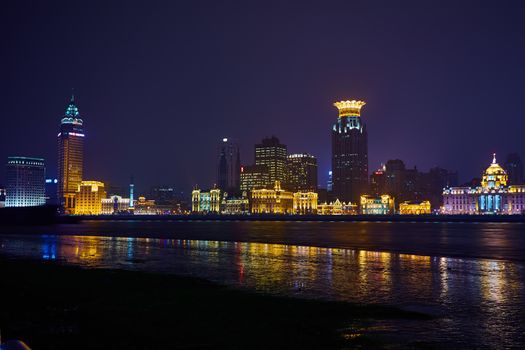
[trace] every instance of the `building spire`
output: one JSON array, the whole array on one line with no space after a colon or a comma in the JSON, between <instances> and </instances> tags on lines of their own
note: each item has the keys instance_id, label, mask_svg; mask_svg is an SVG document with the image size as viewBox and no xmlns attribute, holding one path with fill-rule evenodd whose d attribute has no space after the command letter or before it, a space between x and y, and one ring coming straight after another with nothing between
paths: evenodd
<instances>
[{"instance_id":1,"label":"building spire","mask_svg":"<svg viewBox=\"0 0 525 350\"><path fill-rule=\"evenodd\" d=\"M494 164L498 163L496 161L496 153L493 153L493 159L492 163Z\"/></svg>"},{"instance_id":2,"label":"building spire","mask_svg":"<svg viewBox=\"0 0 525 350\"><path fill-rule=\"evenodd\" d=\"M74 100L74 88L72 88L71 101L73 104Z\"/></svg>"}]
</instances>

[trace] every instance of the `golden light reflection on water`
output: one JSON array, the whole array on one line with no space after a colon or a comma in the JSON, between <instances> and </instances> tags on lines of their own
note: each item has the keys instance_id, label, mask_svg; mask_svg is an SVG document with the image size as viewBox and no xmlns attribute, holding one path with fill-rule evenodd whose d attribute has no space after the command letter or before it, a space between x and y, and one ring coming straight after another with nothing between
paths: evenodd
<instances>
[{"instance_id":1,"label":"golden light reflection on water","mask_svg":"<svg viewBox=\"0 0 525 350\"><path fill-rule=\"evenodd\" d=\"M46 236L39 244L43 259L65 258L70 263L94 267L111 267L140 269L172 273L186 273L230 284L237 284L265 292L294 293L350 301L447 304L466 298L474 305L493 308L492 312L496 312L500 304L511 301L523 303L524 279L523 266L504 261L449 258L359 250L262 243L163 239L72 236Z\"/></svg>"},{"instance_id":2,"label":"golden light reflection on water","mask_svg":"<svg viewBox=\"0 0 525 350\"><path fill-rule=\"evenodd\" d=\"M197 275L204 272L208 278L215 273L225 275L215 278L226 282L246 285L257 290L279 292L284 290L322 295L343 300L371 300L380 302L391 299L397 295L406 302L417 302L423 300L435 300L446 301L451 295L451 288L458 294L458 288L468 288L473 294L477 288L480 301L500 302L519 291L523 291L523 281L515 278L518 273L507 267L508 262L483 260L466 260L394 253L275 244L187 240L166 240L146 238L115 238L78 236L68 237L62 236L49 239L43 245L42 252L55 251L57 256L72 262L92 266L110 267L114 264L138 260L147 262L143 268L177 273L178 266L186 265ZM43 258L50 258L48 254L43 254Z\"/></svg>"},{"instance_id":3,"label":"golden light reflection on water","mask_svg":"<svg viewBox=\"0 0 525 350\"><path fill-rule=\"evenodd\" d=\"M437 310L438 314L446 315L438 326L455 335L470 331L481 330L504 344L518 334L524 335L523 326L525 303L525 269L522 263L498 260L451 258L361 250L264 243L142 238L71 236L45 236L6 238L0 237L0 253L44 259L60 259L70 264L96 268L119 268L195 276L230 285L236 285L263 292L366 303L379 303ZM347 332L348 337L360 336L361 331L352 329Z\"/></svg>"}]
</instances>

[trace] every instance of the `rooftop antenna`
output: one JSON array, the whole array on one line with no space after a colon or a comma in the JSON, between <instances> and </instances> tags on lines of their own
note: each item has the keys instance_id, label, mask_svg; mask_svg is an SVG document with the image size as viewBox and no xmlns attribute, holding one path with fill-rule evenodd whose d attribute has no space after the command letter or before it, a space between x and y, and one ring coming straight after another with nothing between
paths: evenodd
<instances>
[{"instance_id":1,"label":"rooftop antenna","mask_svg":"<svg viewBox=\"0 0 525 350\"><path fill-rule=\"evenodd\" d=\"M74 88L72 88L71 101L72 102L74 102Z\"/></svg>"}]
</instances>

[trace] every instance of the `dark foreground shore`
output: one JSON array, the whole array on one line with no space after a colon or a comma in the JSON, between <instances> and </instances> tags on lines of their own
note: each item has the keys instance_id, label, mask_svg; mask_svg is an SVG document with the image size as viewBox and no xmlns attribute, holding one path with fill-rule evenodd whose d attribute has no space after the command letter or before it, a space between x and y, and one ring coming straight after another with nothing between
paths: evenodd
<instances>
[{"instance_id":1,"label":"dark foreground shore","mask_svg":"<svg viewBox=\"0 0 525 350\"><path fill-rule=\"evenodd\" d=\"M310 348L321 349L422 346L416 340L395 344L389 339L362 333L361 329L369 322L386 319L419 320L424 323L428 316L387 307L358 305L268 296L237 290L195 279L174 276L115 270L88 270L56 263L0 259L0 289L2 293L0 309L0 327L3 340L21 339L34 349L190 349L214 348L243 349Z\"/></svg>"}]
</instances>

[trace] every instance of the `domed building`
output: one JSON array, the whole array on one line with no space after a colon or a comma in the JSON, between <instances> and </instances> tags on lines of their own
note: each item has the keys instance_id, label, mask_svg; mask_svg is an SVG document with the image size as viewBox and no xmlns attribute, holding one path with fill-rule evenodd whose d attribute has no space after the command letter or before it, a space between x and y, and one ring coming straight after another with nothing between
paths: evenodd
<instances>
[{"instance_id":1,"label":"domed building","mask_svg":"<svg viewBox=\"0 0 525 350\"><path fill-rule=\"evenodd\" d=\"M525 214L525 185L508 185L508 175L504 168L499 165L496 160L496 155L494 154L492 162L488 168L484 172L482 177L481 186L475 187L450 187L443 190L443 201L442 214Z\"/></svg>"},{"instance_id":2,"label":"domed building","mask_svg":"<svg viewBox=\"0 0 525 350\"><path fill-rule=\"evenodd\" d=\"M496 189L507 185L508 180L508 176L505 170L497 163L496 158L496 154L493 155L493 160L489 167L485 171L482 178L481 187L491 189Z\"/></svg>"}]
</instances>

